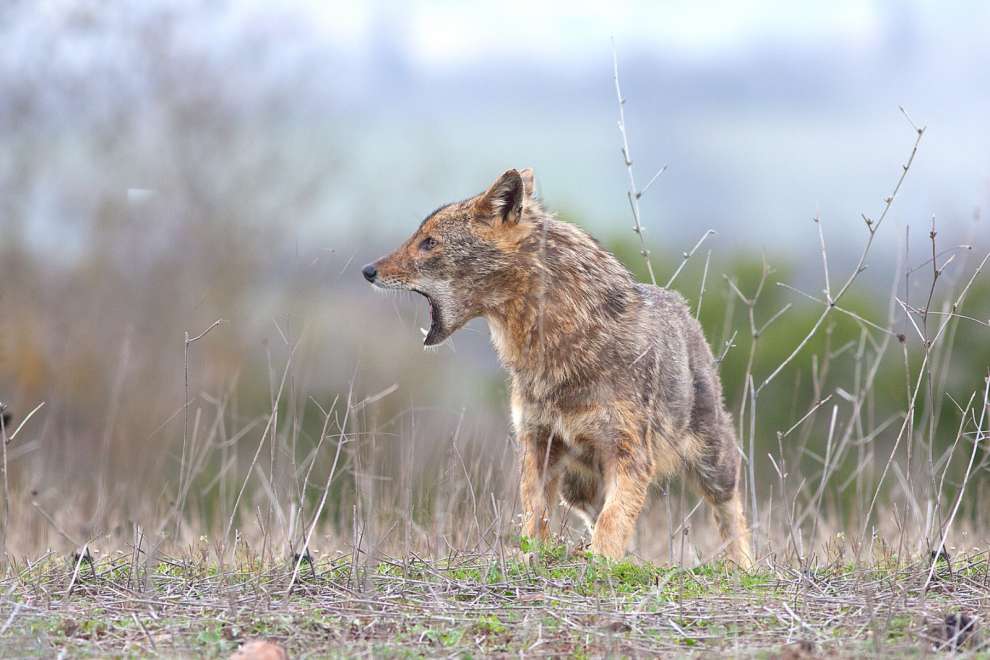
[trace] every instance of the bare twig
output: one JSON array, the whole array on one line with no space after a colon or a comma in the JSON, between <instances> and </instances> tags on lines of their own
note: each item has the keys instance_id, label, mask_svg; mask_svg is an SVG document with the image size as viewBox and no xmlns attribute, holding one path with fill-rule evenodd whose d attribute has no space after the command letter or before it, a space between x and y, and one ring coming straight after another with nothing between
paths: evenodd
<instances>
[{"instance_id":1,"label":"bare twig","mask_svg":"<svg viewBox=\"0 0 990 660\"><path fill-rule=\"evenodd\" d=\"M628 177L629 183L627 195L634 221L633 231L639 236L641 253L646 265L652 285L657 285L644 234L644 229L641 223L641 215L639 201L644 193L665 170L666 166L661 167L659 171L652 177L646 187L642 190L637 189L633 169L633 162L630 152L625 122L624 110L625 100L621 91L619 79L617 54L613 39L613 78L619 109L618 127L622 140L622 154Z\"/></svg>"}]
</instances>

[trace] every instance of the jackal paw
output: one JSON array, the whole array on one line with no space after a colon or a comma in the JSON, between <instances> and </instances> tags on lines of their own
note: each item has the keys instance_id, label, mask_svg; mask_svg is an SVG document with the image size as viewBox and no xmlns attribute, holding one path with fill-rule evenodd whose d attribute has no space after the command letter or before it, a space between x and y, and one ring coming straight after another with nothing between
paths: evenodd
<instances>
[{"instance_id":1,"label":"jackal paw","mask_svg":"<svg viewBox=\"0 0 990 660\"><path fill-rule=\"evenodd\" d=\"M581 539L572 546L567 553L569 557L576 558L585 558L591 555L591 541L588 539Z\"/></svg>"}]
</instances>

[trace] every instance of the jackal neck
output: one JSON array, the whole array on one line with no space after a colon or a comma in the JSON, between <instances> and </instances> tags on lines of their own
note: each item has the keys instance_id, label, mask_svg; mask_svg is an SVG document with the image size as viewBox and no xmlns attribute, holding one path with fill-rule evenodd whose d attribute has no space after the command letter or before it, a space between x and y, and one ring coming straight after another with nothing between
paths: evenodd
<instances>
[{"instance_id":1,"label":"jackal neck","mask_svg":"<svg viewBox=\"0 0 990 660\"><path fill-rule=\"evenodd\" d=\"M503 363L520 386L539 399L566 383L593 380L607 361L606 347L622 337L624 328L635 313L636 292L632 276L615 257L582 230L571 224L546 217L534 223L533 230L519 243L510 276L505 277L503 303L487 311L493 343Z\"/></svg>"}]
</instances>

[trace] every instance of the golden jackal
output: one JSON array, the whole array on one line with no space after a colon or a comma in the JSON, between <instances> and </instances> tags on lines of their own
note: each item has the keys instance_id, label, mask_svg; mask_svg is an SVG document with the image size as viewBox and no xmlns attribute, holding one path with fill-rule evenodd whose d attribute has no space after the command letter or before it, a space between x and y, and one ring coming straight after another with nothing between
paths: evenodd
<instances>
[{"instance_id":1,"label":"golden jackal","mask_svg":"<svg viewBox=\"0 0 990 660\"><path fill-rule=\"evenodd\" d=\"M504 172L486 192L464 201L443 206L427 217L410 239L391 254L363 268L363 276L377 288L412 290L426 297L432 320L424 344L437 346L473 317L487 318L495 348L512 378L512 419L521 452L521 489L525 534L543 539L548 535L549 506L558 495L585 518L592 530L591 551L612 558L622 558L652 480L684 473L712 507L729 557L742 566L751 565L749 535L737 486L740 458L712 352L681 295L671 290L637 283L617 259L577 226L554 219L534 196L533 172L528 170Z\"/></svg>"}]
</instances>

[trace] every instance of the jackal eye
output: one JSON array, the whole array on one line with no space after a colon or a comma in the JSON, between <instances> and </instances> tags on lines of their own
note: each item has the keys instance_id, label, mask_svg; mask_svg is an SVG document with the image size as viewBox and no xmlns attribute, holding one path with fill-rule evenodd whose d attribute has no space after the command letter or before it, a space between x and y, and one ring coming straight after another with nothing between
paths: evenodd
<instances>
[{"instance_id":1,"label":"jackal eye","mask_svg":"<svg viewBox=\"0 0 990 660\"><path fill-rule=\"evenodd\" d=\"M428 237L423 239L419 245L419 249L422 251L429 251L433 249L437 245L437 241L432 237Z\"/></svg>"}]
</instances>

